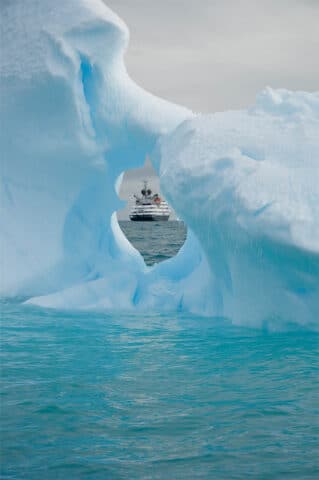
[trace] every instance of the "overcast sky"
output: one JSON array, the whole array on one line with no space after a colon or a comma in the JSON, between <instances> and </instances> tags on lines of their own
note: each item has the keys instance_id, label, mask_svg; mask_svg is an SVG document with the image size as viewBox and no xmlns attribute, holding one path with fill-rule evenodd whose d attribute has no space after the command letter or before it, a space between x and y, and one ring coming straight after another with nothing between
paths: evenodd
<instances>
[{"instance_id":1,"label":"overcast sky","mask_svg":"<svg viewBox=\"0 0 319 480\"><path fill-rule=\"evenodd\" d=\"M119 14L129 27L131 38L126 60L128 70L132 78L144 88L164 98L184 105L197 112L212 112L246 107L254 102L256 93L266 86L313 91L319 89L319 0L105 0L106 4ZM123 186L124 193L128 188L129 177Z\"/></svg>"}]
</instances>

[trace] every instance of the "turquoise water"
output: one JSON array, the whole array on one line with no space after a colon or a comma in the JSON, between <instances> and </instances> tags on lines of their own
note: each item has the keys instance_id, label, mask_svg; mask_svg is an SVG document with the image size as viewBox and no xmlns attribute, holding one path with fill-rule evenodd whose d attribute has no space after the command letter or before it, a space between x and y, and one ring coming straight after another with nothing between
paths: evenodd
<instances>
[{"instance_id":1,"label":"turquoise water","mask_svg":"<svg viewBox=\"0 0 319 480\"><path fill-rule=\"evenodd\" d=\"M184 222L172 221L150 222L142 222L120 221L119 224L122 230L129 240L137 250L139 250L143 257L145 262L149 266L167 259L177 254L186 239L187 230Z\"/></svg>"},{"instance_id":2,"label":"turquoise water","mask_svg":"<svg viewBox=\"0 0 319 480\"><path fill-rule=\"evenodd\" d=\"M222 320L180 316L116 316L101 314L49 311L13 302L2 302L1 421L1 439L2 449L1 478L8 479L229 479L313 479L319 476L318 455L318 334L304 331L270 333L237 328Z\"/></svg>"},{"instance_id":3,"label":"turquoise water","mask_svg":"<svg viewBox=\"0 0 319 480\"><path fill-rule=\"evenodd\" d=\"M136 480L250 479L319 479L318 450L318 334L305 331L276 332L258 331L235 327L223 319L160 315L136 316L54 311L27 306L16 300L1 303L2 338L1 383L1 479L51 480L56 479ZM147 264L161 261L176 253L184 241L186 233L185 226L174 221L159 225L150 223L121 225L132 242L142 253Z\"/></svg>"}]
</instances>

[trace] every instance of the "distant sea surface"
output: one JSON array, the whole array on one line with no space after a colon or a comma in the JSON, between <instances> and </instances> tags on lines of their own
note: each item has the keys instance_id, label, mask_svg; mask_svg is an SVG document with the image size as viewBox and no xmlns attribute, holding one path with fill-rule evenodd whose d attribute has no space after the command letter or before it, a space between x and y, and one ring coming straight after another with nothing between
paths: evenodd
<instances>
[{"instance_id":1,"label":"distant sea surface","mask_svg":"<svg viewBox=\"0 0 319 480\"><path fill-rule=\"evenodd\" d=\"M319 418L318 371L318 334L304 330L272 332L235 327L228 320L178 314L166 315L125 315L87 312L47 310L24 305L17 298L1 302L1 478L21 480L87 480L230 480L235 479L298 480L319 478L318 451ZM176 232L182 225L166 222L160 228L148 223L139 226L127 225L137 246L142 245L145 259L149 263L159 260L179 248ZM162 250L147 251L147 246L160 236L163 241ZM180 232L180 244L185 233Z\"/></svg>"},{"instance_id":2,"label":"distant sea surface","mask_svg":"<svg viewBox=\"0 0 319 480\"><path fill-rule=\"evenodd\" d=\"M184 222L174 221L144 222L120 221L119 224L126 236L135 248L140 251L146 264L149 265L160 262L176 255L186 240L187 230Z\"/></svg>"}]
</instances>

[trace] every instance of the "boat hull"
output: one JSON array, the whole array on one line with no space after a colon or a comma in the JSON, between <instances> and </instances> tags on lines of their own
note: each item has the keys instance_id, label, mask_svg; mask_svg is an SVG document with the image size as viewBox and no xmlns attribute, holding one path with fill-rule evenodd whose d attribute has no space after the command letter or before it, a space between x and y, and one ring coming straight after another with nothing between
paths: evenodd
<instances>
[{"instance_id":1,"label":"boat hull","mask_svg":"<svg viewBox=\"0 0 319 480\"><path fill-rule=\"evenodd\" d=\"M156 221L154 222L161 221L168 221L169 217L169 215L160 215L152 214L148 215L136 214L134 215L130 215L130 220L133 221Z\"/></svg>"}]
</instances>

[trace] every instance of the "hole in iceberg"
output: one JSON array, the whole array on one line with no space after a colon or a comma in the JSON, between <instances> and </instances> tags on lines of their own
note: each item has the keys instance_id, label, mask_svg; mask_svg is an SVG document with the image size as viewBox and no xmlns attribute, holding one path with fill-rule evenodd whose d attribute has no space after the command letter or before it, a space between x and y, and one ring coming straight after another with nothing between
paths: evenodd
<instances>
[{"instance_id":1,"label":"hole in iceberg","mask_svg":"<svg viewBox=\"0 0 319 480\"><path fill-rule=\"evenodd\" d=\"M179 251L185 242L187 234L186 224L178 219L173 209L167 202L160 191L159 178L150 161L146 159L144 167L130 170L124 173L121 185L119 191L119 197L126 202L125 208L117 212L117 216L120 228L130 243L139 251L143 258L146 265L151 266L175 256Z\"/></svg>"}]
</instances>

